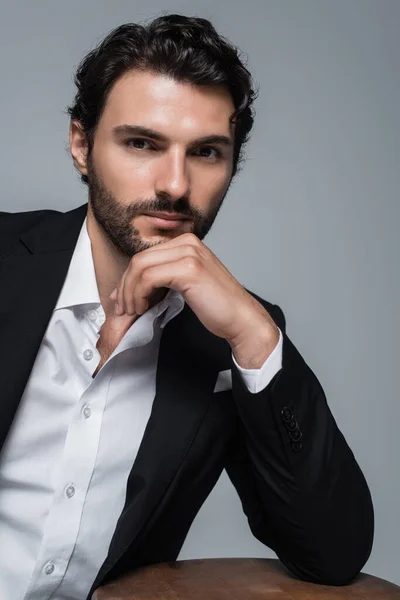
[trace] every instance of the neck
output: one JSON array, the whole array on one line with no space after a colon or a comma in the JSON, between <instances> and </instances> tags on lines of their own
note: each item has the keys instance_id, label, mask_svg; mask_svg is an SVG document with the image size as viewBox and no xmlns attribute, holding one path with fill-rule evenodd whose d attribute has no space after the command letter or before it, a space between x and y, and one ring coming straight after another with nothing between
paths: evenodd
<instances>
[{"instance_id":1,"label":"neck","mask_svg":"<svg viewBox=\"0 0 400 600\"><path fill-rule=\"evenodd\" d=\"M130 258L121 255L95 219L89 202L87 214L87 229L91 244L96 279L101 303L107 316L114 313L114 303L109 297L112 292L119 284L123 274L129 265Z\"/></svg>"}]
</instances>

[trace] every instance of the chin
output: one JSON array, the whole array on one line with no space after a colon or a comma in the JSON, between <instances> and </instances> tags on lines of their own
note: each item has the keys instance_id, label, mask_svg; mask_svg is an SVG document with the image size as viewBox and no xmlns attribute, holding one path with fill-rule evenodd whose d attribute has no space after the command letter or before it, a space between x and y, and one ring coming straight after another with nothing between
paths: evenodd
<instances>
[{"instance_id":1,"label":"chin","mask_svg":"<svg viewBox=\"0 0 400 600\"><path fill-rule=\"evenodd\" d=\"M151 236L141 237L141 245L143 245L147 247L148 248L164 243L170 239L170 238L171 237L158 234Z\"/></svg>"},{"instance_id":2,"label":"chin","mask_svg":"<svg viewBox=\"0 0 400 600\"><path fill-rule=\"evenodd\" d=\"M149 243L153 244L156 243L160 243L164 241L168 241L170 239L177 237L183 233L182 231L178 231L158 229L153 229L154 233L141 236L142 241L145 243Z\"/></svg>"}]
</instances>

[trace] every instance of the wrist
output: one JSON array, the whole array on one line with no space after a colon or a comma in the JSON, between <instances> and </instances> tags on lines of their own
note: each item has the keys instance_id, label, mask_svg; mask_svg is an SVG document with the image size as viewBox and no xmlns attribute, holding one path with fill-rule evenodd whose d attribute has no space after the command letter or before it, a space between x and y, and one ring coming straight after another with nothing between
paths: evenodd
<instances>
[{"instance_id":1,"label":"wrist","mask_svg":"<svg viewBox=\"0 0 400 600\"><path fill-rule=\"evenodd\" d=\"M242 369L260 369L278 344L280 335L278 328L271 318L272 323L264 323L254 329L249 328L241 335L237 336L234 340L228 341L236 361Z\"/></svg>"}]
</instances>

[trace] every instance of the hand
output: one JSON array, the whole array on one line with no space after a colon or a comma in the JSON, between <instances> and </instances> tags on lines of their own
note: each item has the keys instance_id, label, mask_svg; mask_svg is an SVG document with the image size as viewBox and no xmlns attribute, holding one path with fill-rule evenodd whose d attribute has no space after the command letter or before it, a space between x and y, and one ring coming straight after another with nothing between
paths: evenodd
<instances>
[{"instance_id":1,"label":"hand","mask_svg":"<svg viewBox=\"0 0 400 600\"><path fill-rule=\"evenodd\" d=\"M205 244L198 239L194 234L188 233L143 251L133 257L118 286L109 297L116 302L116 316L142 314L154 303L154 296L160 297L161 288L169 288L180 292L188 304L206 328L212 333L228 341L235 353L236 360L245 368L259 368L245 366L239 362L238 354L242 356L242 361L249 362L248 353L253 355L251 361L254 365L254 352L257 347L257 356L269 355L279 338L279 331L269 314L240 284Z\"/></svg>"}]
</instances>

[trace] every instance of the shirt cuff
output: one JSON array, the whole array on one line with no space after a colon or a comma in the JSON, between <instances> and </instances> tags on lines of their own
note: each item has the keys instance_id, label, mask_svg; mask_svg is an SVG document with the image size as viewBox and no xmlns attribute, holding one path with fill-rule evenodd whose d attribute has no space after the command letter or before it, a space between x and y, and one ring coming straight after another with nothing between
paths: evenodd
<instances>
[{"instance_id":1,"label":"shirt cuff","mask_svg":"<svg viewBox=\"0 0 400 600\"><path fill-rule=\"evenodd\" d=\"M240 374L247 388L250 393L256 394L265 389L276 374L282 367L282 356L283 338L281 330L279 328L279 341L272 352L261 367L258 369L245 369L239 366L232 352L232 356L233 362Z\"/></svg>"}]
</instances>

